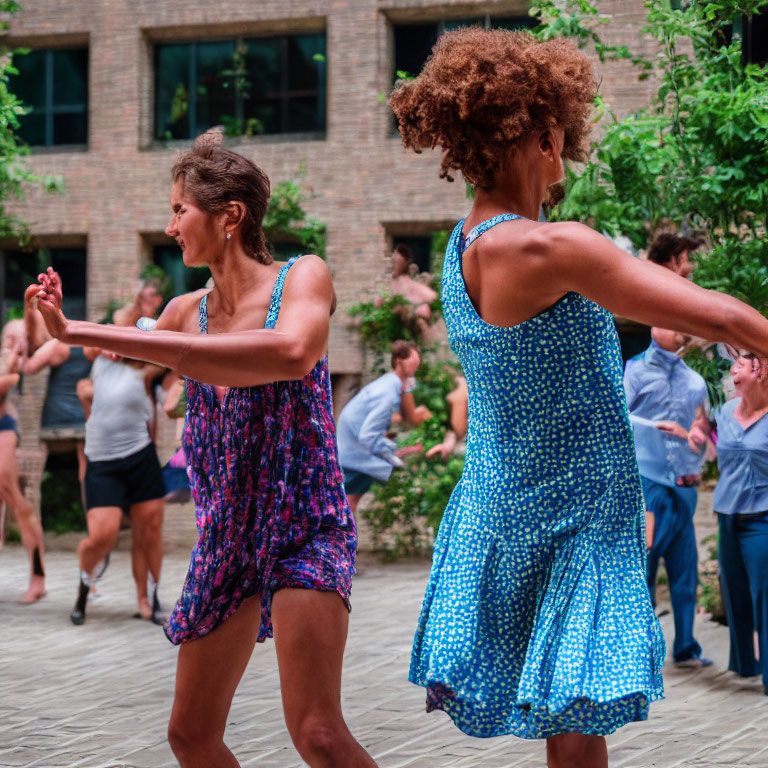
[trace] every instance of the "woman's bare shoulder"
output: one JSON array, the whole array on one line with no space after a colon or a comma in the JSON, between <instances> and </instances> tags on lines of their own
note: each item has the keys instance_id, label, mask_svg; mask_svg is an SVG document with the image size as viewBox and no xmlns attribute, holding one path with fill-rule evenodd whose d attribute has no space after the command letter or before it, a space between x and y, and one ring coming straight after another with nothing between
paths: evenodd
<instances>
[{"instance_id":1,"label":"woman's bare shoulder","mask_svg":"<svg viewBox=\"0 0 768 768\"><path fill-rule=\"evenodd\" d=\"M205 288L175 297L168 303L158 319L155 330L164 330L188 332L197 327L199 306L202 297L210 293L210 289Z\"/></svg>"}]
</instances>

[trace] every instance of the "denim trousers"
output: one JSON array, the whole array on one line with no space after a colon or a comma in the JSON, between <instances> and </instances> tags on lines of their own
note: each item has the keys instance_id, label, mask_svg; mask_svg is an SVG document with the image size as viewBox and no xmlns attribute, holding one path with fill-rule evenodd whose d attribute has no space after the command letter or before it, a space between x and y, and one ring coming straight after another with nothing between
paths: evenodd
<instances>
[{"instance_id":1,"label":"denim trousers","mask_svg":"<svg viewBox=\"0 0 768 768\"><path fill-rule=\"evenodd\" d=\"M655 523L653 544L648 554L647 567L648 585L654 605L658 564L663 557L668 577L675 631L673 647L673 657L676 662L701 656L701 647L692 635L696 608L696 592L698 581L698 557L693 518L696 506L697 492L693 487L669 487L641 476L646 508L654 514Z\"/></svg>"},{"instance_id":2,"label":"denim trousers","mask_svg":"<svg viewBox=\"0 0 768 768\"><path fill-rule=\"evenodd\" d=\"M719 514L719 558L720 578L724 604L728 621L731 641L730 648L729 669L744 677L762 675L764 688L768 693L768 513L760 515L731 515ZM754 631L758 636L759 660L755 657Z\"/></svg>"}]
</instances>

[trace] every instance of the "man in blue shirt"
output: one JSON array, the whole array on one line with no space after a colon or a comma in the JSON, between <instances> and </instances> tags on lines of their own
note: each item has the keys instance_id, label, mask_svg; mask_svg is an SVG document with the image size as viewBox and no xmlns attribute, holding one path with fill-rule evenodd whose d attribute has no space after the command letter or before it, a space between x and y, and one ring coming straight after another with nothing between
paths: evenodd
<instances>
[{"instance_id":1,"label":"man in blue shirt","mask_svg":"<svg viewBox=\"0 0 768 768\"><path fill-rule=\"evenodd\" d=\"M705 420L708 406L707 388L703 378L688 367L676 353L688 339L671 331L653 328L652 344L646 351L626 362L624 382L646 507L654 516L654 537L648 556L648 586L654 598L658 565L663 557L667 570L675 627L673 657L677 666L686 667L708 666L712 662L701 656L701 648L693 635L698 577L698 557L693 519L697 500L696 485L704 458L704 446L698 444L692 435L692 426ZM689 279L695 267L689 255L701 244L699 240L664 231L655 237L649 248L648 259Z\"/></svg>"},{"instance_id":2,"label":"man in blue shirt","mask_svg":"<svg viewBox=\"0 0 768 768\"><path fill-rule=\"evenodd\" d=\"M393 468L402 466L401 458L409 449L397 449L395 443L385 436L391 425L393 411L400 411L401 399L406 383L413 378L420 364L420 356L414 342L398 341L392 345L391 371L366 385L343 408L337 423L337 437L340 462L345 476L345 488L353 514L362 496L375 481L384 483L388 480ZM417 424L432 415L422 406L415 410L414 418Z\"/></svg>"},{"instance_id":3,"label":"man in blue shirt","mask_svg":"<svg viewBox=\"0 0 768 768\"><path fill-rule=\"evenodd\" d=\"M682 667L705 666L712 663L701 656L701 648L693 635L698 577L696 541L693 520L697 498L695 484L698 480L704 453L703 448L695 443L688 433L696 422L704 418L708 403L706 384L701 376L688 367L675 352L685 341L675 332L654 328L652 332L652 344L645 352L629 360L625 370L624 383L634 436L639 470L647 509L654 514L654 538L648 556L648 584L653 598L659 561L664 558L667 572L675 626L673 653L675 664Z\"/></svg>"}]
</instances>

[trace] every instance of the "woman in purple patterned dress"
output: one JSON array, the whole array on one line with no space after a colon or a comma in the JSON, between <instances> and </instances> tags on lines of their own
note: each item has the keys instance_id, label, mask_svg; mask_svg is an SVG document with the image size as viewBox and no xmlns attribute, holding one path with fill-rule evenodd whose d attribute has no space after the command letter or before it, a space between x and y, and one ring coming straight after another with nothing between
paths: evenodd
<instances>
[{"instance_id":1,"label":"woman in purple patterned dress","mask_svg":"<svg viewBox=\"0 0 768 768\"><path fill-rule=\"evenodd\" d=\"M169 367L186 376L188 405L184 444L190 469L200 534L180 599L165 628L171 642L181 644L168 740L183 768L239 765L222 740L232 698L257 641L275 635L286 723L297 750L310 766L364 768L376 765L345 727L340 704L341 667L348 622L350 582L354 567L356 535L337 458L326 351L335 298L328 267L317 256L306 256L282 266L272 261L261 226L269 194L269 180L253 162L220 146L218 133L201 136L193 149L180 155L173 168L172 215L166 231L179 242L186 266L209 266L215 283L211 293L180 296L169 304L152 332L66 320L61 310L61 282L51 269L41 277L38 305L52 334L68 343L95 346Z\"/></svg>"}]
</instances>

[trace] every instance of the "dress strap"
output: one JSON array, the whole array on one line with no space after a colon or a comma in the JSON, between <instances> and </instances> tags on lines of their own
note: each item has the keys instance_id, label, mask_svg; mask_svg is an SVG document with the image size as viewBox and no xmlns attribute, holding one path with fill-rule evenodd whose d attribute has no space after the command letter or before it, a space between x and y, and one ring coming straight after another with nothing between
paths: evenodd
<instances>
[{"instance_id":1,"label":"dress strap","mask_svg":"<svg viewBox=\"0 0 768 768\"><path fill-rule=\"evenodd\" d=\"M290 267L302 256L300 255L291 258L281 269L275 282L271 297L270 304L265 323L265 329L270 329L274 328L276 324L281 303L283 287L286 275Z\"/></svg>"},{"instance_id":2,"label":"dress strap","mask_svg":"<svg viewBox=\"0 0 768 768\"><path fill-rule=\"evenodd\" d=\"M207 306L207 298L208 294L204 294L199 303L199 325L201 334L207 334L208 317Z\"/></svg>"},{"instance_id":3,"label":"dress strap","mask_svg":"<svg viewBox=\"0 0 768 768\"><path fill-rule=\"evenodd\" d=\"M295 256L288 261L281 269L275 282L271 296L270 303L264 327L270 329L275 327L281 303L283 285L288 269L302 256ZM207 293L201 299L199 305L199 325L201 334L207 334L208 319L207 302Z\"/></svg>"},{"instance_id":4,"label":"dress strap","mask_svg":"<svg viewBox=\"0 0 768 768\"><path fill-rule=\"evenodd\" d=\"M526 218L515 214L508 213L499 215L480 223L475 227L465 236L461 234L460 251L462 254L477 238L496 225L500 223L517 219L521 219Z\"/></svg>"}]
</instances>

